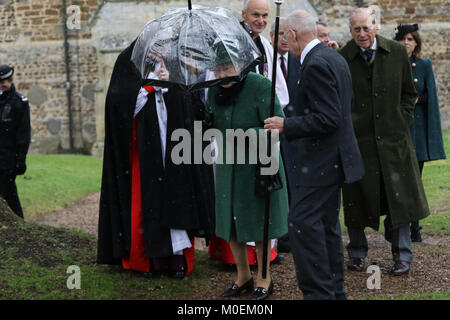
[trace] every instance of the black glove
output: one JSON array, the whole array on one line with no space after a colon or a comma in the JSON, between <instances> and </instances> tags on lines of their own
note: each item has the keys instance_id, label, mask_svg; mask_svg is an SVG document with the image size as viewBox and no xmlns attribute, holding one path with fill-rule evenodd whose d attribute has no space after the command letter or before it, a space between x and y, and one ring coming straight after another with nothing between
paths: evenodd
<instances>
[{"instance_id":1,"label":"black glove","mask_svg":"<svg viewBox=\"0 0 450 320\"><path fill-rule=\"evenodd\" d=\"M16 165L15 171L15 175L23 175L25 173L26 169L26 165L24 164L18 164L20 165Z\"/></svg>"}]
</instances>

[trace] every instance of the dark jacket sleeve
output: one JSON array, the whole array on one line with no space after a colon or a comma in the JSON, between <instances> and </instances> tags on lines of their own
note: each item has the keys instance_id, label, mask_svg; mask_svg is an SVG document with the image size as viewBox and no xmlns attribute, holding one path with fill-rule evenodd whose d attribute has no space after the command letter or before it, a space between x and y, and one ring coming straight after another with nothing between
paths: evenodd
<instances>
[{"instance_id":1,"label":"dark jacket sleeve","mask_svg":"<svg viewBox=\"0 0 450 320\"><path fill-rule=\"evenodd\" d=\"M15 163L16 168L25 168L25 161L26 157L29 147L31 139L30 111L29 105L28 101L22 101L21 113L19 114L17 131L16 138L16 165Z\"/></svg>"},{"instance_id":2,"label":"dark jacket sleeve","mask_svg":"<svg viewBox=\"0 0 450 320\"><path fill-rule=\"evenodd\" d=\"M303 116L290 117L285 119L285 134L287 139L291 140L299 138L329 134L337 130L341 124L341 109L336 80L326 61L317 60L307 66L301 76L305 84L307 97L311 109L309 113ZM301 100L296 103L302 103Z\"/></svg>"}]
</instances>

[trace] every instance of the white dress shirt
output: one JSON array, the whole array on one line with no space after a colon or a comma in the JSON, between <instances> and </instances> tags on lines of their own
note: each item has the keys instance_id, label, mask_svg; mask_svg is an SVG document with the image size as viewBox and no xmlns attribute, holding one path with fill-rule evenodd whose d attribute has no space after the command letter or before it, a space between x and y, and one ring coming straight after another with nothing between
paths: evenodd
<instances>
[{"instance_id":1,"label":"white dress shirt","mask_svg":"<svg viewBox=\"0 0 450 320\"><path fill-rule=\"evenodd\" d=\"M309 52L317 45L321 43L321 41L317 39L315 39L310 42L309 42L302 52L301 56L301 60L300 61L302 65L304 61L304 60Z\"/></svg>"}]
</instances>

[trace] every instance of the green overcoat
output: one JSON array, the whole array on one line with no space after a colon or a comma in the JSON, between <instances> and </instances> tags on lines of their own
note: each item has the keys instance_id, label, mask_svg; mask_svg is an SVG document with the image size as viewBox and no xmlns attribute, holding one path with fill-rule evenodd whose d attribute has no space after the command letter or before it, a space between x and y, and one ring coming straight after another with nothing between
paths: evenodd
<instances>
[{"instance_id":1,"label":"green overcoat","mask_svg":"<svg viewBox=\"0 0 450 320\"><path fill-rule=\"evenodd\" d=\"M270 102L271 82L263 76L250 72L247 77L244 86L233 104L228 106L220 106L216 104L215 97L219 89L218 87L210 88L206 103L206 120L212 128L219 130L224 138L223 148L219 148L218 158L224 160L216 165L216 235L229 242L232 232L236 232L237 240L242 243L263 240L264 213L265 203L264 198L255 195L255 176L257 165L249 163L249 145L245 146L245 164L237 164L237 150L234 155L234 164L229 164L231 147L230 142L226 138L226 129L239 129L257 132L264 127L264 120L270 116ZM288 232L288 222L287 218L289 209L284 166L279 155L279 172L283 185L283 189L271 192L270 205L269 239L279 238ZM284 117L284 113L277 98L275 108L275 116Z\"/></svg>"},{"instance_id":2,"label":"green overcoat","mask_svg":"<svg viewBox=\"0 0 450 320\"><path fill-rule=\"evenodd\" d=\"M384 181L387 201L393 227L396 228L424 218L430 214L419 171L417 160L413 147L409 128L413 121L413 112L417 96L412 77L411 68L404 45L377 35L378 45L374 62L369 66L360 49L352 39L340 52L347 61L352 75L354 96L354 103L352 107L352 115L355 132L363 160L366 174L361 181L343 186L344 213L346 226L352 228L371 227L377 231L379 227L379 217L387 212L381 212L380 200L381 174Z\"/></svg>"}]
</instances>

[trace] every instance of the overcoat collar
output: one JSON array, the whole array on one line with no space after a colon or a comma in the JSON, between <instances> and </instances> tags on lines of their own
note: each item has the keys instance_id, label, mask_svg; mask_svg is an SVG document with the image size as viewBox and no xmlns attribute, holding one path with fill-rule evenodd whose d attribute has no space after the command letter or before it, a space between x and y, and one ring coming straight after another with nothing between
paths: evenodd
<instances>
[{"instance_id":1,"label":"overcoat collar","mask_svg":"<svg viewBox=\"0 0 450 320\"><path fill-rule=\"evenodd\" d=\"M381 36L377 35L376 37L377 41L377 52L380 48L380 50L387 52L385 53L390 53L391 51L391 47L387 39ZM361 55L361 50L359 46L358 47L354 39L352 39L349 44L349 57L350 61L354 60L358 55Z\"/></svg>"}]
</instances>

